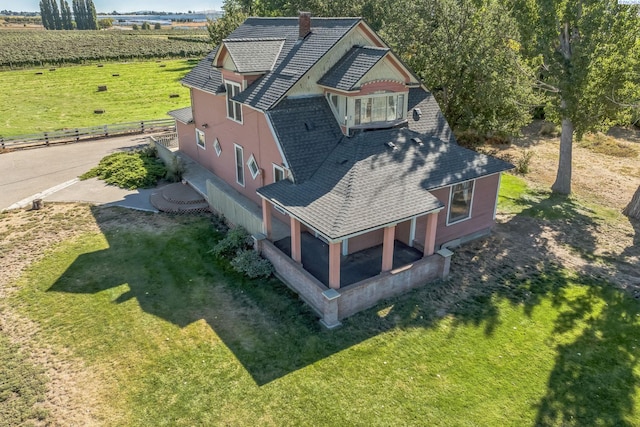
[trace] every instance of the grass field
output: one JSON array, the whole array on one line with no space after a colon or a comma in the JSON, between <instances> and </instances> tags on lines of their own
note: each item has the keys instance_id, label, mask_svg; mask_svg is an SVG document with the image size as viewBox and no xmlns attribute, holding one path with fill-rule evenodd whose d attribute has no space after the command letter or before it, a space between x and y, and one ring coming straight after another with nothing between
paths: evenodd
<instances>
[{"instance_id":1,"label":"grass field","mask_svg":"<svg viewBox=\"0 0 640 427\"><path fill-rule=\"evenodd\" d=\"M41 344L66 349L100 380L81 390L89 401L93 392L103 404L90 407L98 419L121 425L382 425L486 426L561 425L640 425L638 385L640 348L640 302L595 276L587 276L554 262L517 266L499 261L491 274L454 264L454 278L385 302L344 322L342 329L324 331L308 308L277 280L255 281L244 279L208 252L219 237L207 217L173 217L80 206L67 213L57 213L54 224L44 211L0 215L0 225L13 214L25 217L12 223L65 227L77 223L76 237L59 244L15 283L16 291L5 305L39 325ZM527 221L541 221L550 226L563 223L571 212L578 211L602 218L576 199L559 211L564 202L536 207L548 198L529 189L521 178L505 176L499 209L517 208ZM9 245L12 235L30 235L29 226L15 226L4 236ZM486 256L477 245L471 255L472 261ZM462 282L473 282L473 292L464 291ZM464 249L453 259L465 259Z\"/></svg>"},{"instance_id":2,"label":"grass field","mask_svg":"<svg viewBox=\"0 0 640 427\"><path fill-rule=\"evenodd\" d=\"M178 82L195 64L196 60L172 60L159 62L105 63L101 68L96 65L61 67L52 71L48 68L0 72L0 93L4 94L0 109L0 136L10 136L55 130L162 118L167 117L167 111L190 105L189 91ZM99 85L107 85L107 91L98 92ZM104 114L95 114L94 110L104 109ZM170 98L170 94L178 94L178 98Z\"/></svg>"}]
</instances>

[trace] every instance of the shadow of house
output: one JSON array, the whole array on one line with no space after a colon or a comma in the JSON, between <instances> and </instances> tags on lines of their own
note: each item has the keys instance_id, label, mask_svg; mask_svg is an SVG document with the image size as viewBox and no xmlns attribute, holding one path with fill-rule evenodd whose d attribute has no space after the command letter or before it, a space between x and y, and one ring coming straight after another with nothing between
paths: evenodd
<instances>
[{"instance_id":1,"label":"shadow of house","mask_svg":"<svg viewBox=\"0 0 640 427\"><path fill-rule=\"evenodd\" d=\"M329 332L315 321L315 314L277 279L260 282L249 280L232 271L227 263L214 259L207 251L218 238L207 220L193 221L175 217L173 221L189 225L177 228L174 223L159 233L152 214L142 214L149 230L125 230L116 223L127 220L126 212L117 208L92 208L109 247L97 252L81 253L47 291L51 292L95 294L127 283L128 290L112 300L117 305L135 298L142 311L181 327L204 320L222 340L259 386L263 385L387 331L399 328L435 328L443 316L452 316L454 325L482 325L489 336L501 321L499 307L501 300L523 306L525 314L530 315L543 300L550 300L561 311L551 340L559 355L549 378L547 392L538 405L539 424L552 424L575 417L585 424L623 422L633 408L638 355L637 340L640 332L637 320L640 310L636 301L592 278L568 272L560 260L547 250L549 236L541 238L543 227L561 227L560 223L538 218L544 208L531 206L530 210L500 225L493 236L461 247L453 261L467 267L455 269L450 281L434 283L403 296L386 301L349 319L341 329ZM567 297L565 289L575 282L589 287L586 296L578 299ZM595 394L600 395L601 403L594 404ZM108 220L100 214L111 209ZM578 339L567 340L573 333Z\"/></svg>"}]
</instances>

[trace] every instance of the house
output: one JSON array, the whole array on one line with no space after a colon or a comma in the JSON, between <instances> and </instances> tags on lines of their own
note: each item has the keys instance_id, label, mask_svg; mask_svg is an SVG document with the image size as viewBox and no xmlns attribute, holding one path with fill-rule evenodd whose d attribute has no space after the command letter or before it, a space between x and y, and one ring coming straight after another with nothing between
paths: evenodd
<instances>
[{"instance_id":1,"label":"house","mask_svg":"<svg viewBox=\"0 0 640 427\"><path fill-rule=\"evenodd\" d=\"M361 18L316 18L304 12L297 18L249 18L191 71L182 81L191 90L191 107L169 112L176 119L180 150L220 178L210 184L209 203L235 223L245 225L257 238L256 247L273 262L279 276L318 312L327 327L339 326L340 320L383 299L446 276L452 252L447 249L488 233L494 223L501 173L513 167L509 163L459 147L432 94ZM240 208L248 200L262 211L257 215L241 213L219 194L232 194ZM285 227L286 236L275 236L274 229Z\"/></svg>"}]
</instances>

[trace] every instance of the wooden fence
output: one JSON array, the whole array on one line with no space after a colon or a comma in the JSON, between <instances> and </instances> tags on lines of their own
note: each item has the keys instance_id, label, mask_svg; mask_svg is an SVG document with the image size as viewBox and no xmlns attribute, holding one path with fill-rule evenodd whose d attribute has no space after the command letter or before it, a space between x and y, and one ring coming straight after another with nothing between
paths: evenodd
<instances>
[{"instance_id":1,"label":"wooden fence","mask_svg":"<svg viewBox=\"0 0 640 427\"><path fill-rule=\"evenodd\" d=\"M83 128L68 129L56 131L33 134L5 137L0 136L0 149L26 148L40 146L47 146L51 144L75 142L86 140L106 137L150 132L171 131L175 131L175 120L171 118L166 119L162 119L124 123L105 125Z\"/></svg>"}]
</instances>

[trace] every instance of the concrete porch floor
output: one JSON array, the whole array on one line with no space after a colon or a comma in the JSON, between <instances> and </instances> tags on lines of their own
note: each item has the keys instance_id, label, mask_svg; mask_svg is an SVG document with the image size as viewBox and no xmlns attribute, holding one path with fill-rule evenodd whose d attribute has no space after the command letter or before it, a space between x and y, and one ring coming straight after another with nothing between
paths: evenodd
<instances>
[{"instance_id":1,"label":"concrete porch floor","mask_svg":"<svg viewBox=\"0 0 640 427\"><path fill-rule=\"evenodd\" d=\"M345 287L380 274L382 263L382 244L345 256L341 256L340 287ZM328 286L329 263L329 249L327 244L304 231L301 235L301 246L302 264L304 269L325 285ZM393 270L423 258L423 253L396 240L394 246ZM289 236L273 242L275 246L287 255L291 257L291 240Z\"/></svg>"}]
</instances>

